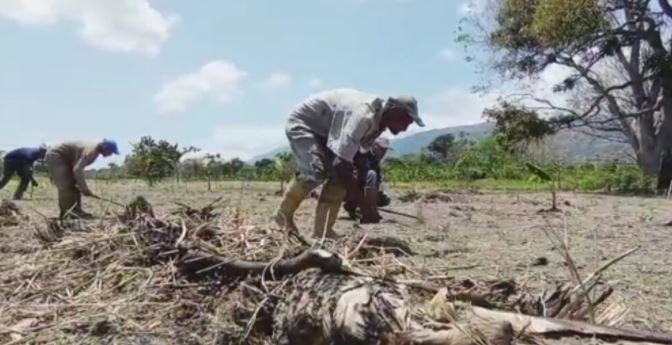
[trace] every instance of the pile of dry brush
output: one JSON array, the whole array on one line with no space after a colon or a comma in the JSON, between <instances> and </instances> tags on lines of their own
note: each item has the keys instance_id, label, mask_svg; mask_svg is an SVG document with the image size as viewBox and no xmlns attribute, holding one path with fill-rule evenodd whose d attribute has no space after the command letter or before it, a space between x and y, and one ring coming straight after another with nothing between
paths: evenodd
<instances>
[{"instance_id":1,"label":"pile of dry brush","mask_svg":"<svg viewBox=\"0 0 672 345\"><path fill-rule=\"evenodd\" d=\"M169 215L156 215L146 200L140 196L113 220L67 221L48 220L35 228L33 243L16 243L14 248L5 247L6 259L0 265L0 344L110 343L117 344L425 344L443 345L542 343L544 337L580 336L653 341L672 344L672 338L665 335L611 328L620 324L626 311L625 306L605 302L614 290L600 281L598 272L576 285L560 284L541 294L524 292L514 281L479 281L443 278L427 279L415 275L398 256L413 255L411 247L395 239L362 237L355 239L309 243L300 237L267 227L247 224L238 212L221 210L215 202L199 210L185 205Z\"/></svg>"}]
</instances>

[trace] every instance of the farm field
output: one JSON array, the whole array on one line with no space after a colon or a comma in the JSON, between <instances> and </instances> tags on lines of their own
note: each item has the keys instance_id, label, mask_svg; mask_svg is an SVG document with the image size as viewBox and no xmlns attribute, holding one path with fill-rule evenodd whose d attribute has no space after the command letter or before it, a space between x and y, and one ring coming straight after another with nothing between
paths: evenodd
<instances>
[{"instance_id":1,"label":"farm field","mask_svg":"<svg viewBox=\"0 0 672 345\"><path fill-rule=\"evenodd\" d=\"M605 271L603 279L615 289L608 301L628 310L620 324L624 327L668 332L672 330L672 265L670 228L664 226L672 217L669 212L672 202L659 198L625 197L563 192L558 195L561 212L538 212L549 207L548 193L450 190L438 191L427 184L414 193L425 199L402 201L398 197L412 197L409 185L392 188L393 202L389 209L420 216L423 222L397 215L383 214L386 220L381 224L361 225L340 218L335 229L350 239L363 236L393 237L408 243L414 254L394 257L390 275L436 283L431 277L441 275L446 282L470 279L477 281L512 280L530 291L539 292L559 282L572 282L571 268L553 234L565 239L574 265L583 279L608 261L633 248L640 248ZM35 189L31 200L16 202L24 216L17 225L3 225L0 235L0 343L40 343L193 344L228 343L216 329L225 317L219 309L204 309L218 300L232 302L225 297L232 291L225 289L198 297L202 305L187 313L184 305L179 308L134 304L134 295L154 287L156 294L163 293L157 284L169 279L159 275L167 272L169 264L162 263L161 270L148 275L146 268L128 273L128 281L138 280L140 285L124 286L123 272L134 269L113 262L97 268L85 286L76 286L68 280L77 261L63 259L61 251L74 247L98 248L92 232L103 238L115 237L114 216L124 211L111 203L85 201L86 208L97 215L108 213L105 219L90 221L65 229L63 234L48 247L35 236L35 229L47 228L46 219L56 215L54 189L42 187ZM175 202L200 208L221 197L218 210L222 215L214 221L229 229L231 238L248 236L251 248L264 238L252 238L252 233L269 234L268 242L281 238L268 219L279 201L278 183L215 182L210 193L205 182L163 183L150 188L141 182L91 182L94 192L123 204L143 195L159 217L180 207ZM308 198L297 213L298 223L305 237L311 234L311 217L316 201ZM189 298L190 290L176 290L165 304ZM280 256L288 249L280 244L274 253L257 254L269 258ZM589 343L585 340L562 339L559 343ZM109 295L110 284L120 287L117 295ZM12 188L11 184L1 195L7 199ZM106 261L104 256L91 259L98 263ZM148 317L135 308L146 308ZM52 281L41 279L50 274ZM105 277L115 277L113 283Z\"/></svg>"}]
</instances>

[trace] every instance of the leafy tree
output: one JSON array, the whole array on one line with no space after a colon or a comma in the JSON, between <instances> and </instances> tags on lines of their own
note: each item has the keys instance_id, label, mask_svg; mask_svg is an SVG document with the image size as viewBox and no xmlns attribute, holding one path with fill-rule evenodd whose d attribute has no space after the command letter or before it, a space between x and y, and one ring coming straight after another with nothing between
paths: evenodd
<instances>
[{"instance_id":1,"label":"leafy tree","mask_svg":"<svg viewBox=\"0 0 672 345\"><path fill-rule=\"evenodd\" d=\"M265 158L254 163L255 174L258 178L265 179L274 178L278 176L275 161L271 159Z\"/></svg>"},{"instance_id":2,"label":"leafy tree","mask_svg":"<svg viewBox=\"0 0 672 345\"><path fill-rule=\"evenodd\" d=\"M541 119L536 111L530 110L524 107L519 107L507 102L501 102L498 108L485 109L484 116L495 123L495 134L500 134L499 138L503 139L507 145L526 144L532 142L538 142L548 135L553 134L557 131L557 127L553 125L552 121Z\"/></svg>"},{"instance_id":3,"label":"leafy tree","mask_svg":"<svg viewBox=\"0 0 672 345\"><path fill-rule=\"evenodd\" d=\"M429 144L427 148L430 153L444 161L448 161L455 146L455 138L452 134L448 133L437 137Z\"/></svg>"},{"instance_id":4,"label":"leafy tree","mask_svg":"<svg viewBox=\"0 0 672 345\"><path fill-rule=\"evenodd\" d=\"M132 144L132 154L126 157L126 164L129 175L140 178L145 179L150 186L157 182L170 176L178 173L179 161L186 154L190 152L197 152L198 149L190 146L185 148L181 147L176 143L172 144L164 140L156 140L146 135L137 143Z\"/></svg>"},{"instance_id":5,"label":"leafy tree","mask_svg":"<svg viewBox=\"0 0 672 345\"><path fill-rule=\"evenodd\" d=\"M527 96L539 104L539 108L556 119L555 126L586 127L605 135L617 134L629 143L636 155L641 170L651 176L660 172L662 154L672 147L672 43L668 37L672 23L672 4L667 0L495 0L493 22L476 18L474 28L483 29L486 46L494 50L497 61L490 65L507 79L524 79L538 76L549 68L556 67L567 71L568 75L554 90L572 96L574 103L571 107L560 106L533 93ZM482 41L473 35L462 33L457 39L469 44L476 44Z\"/></svg>"},{"instance_id":6,"label":"leafy tree","mask_svg":"<svg viewBox=\"0 0 672 345\"><path fill-rule=\"evenodd\" d=\"M188 179L194 180L206 177L206 168L202 159L200 158L192 158L190 159L186 159L179 165L181 165L180 169L183 179L187 180Z\"/></svg>"},{"instance_id":7,"label":"leafy tree","mask_svg":"<svg viewBox=\"0 0 672 345\"><path fill-rule=\"evenodd\" d=\"M275 162L277 170L280 172L280 191L284 193L284 184L288 182L293 178L297 171L297 164L292 153L288 152L277 153L276 157Z\"/></svg>"},{"instance_id":8,"label":"leafy tree","mask_svg":"<svg viewBox=\"0 0 672 345\"><path fill-rule=\"evenodd\" d=\"M261 170L270 169L268 168L274 167L275 163L273 160L266 158L264 158L254 163L255 168Z\"/></svg>"},{"instance_id":9,"label":"leafy tree","mask_svg":"<svg viewBox=\"0 0 672 345\"><path fill-rule=\"evenodd\" d=\"M205 165L205 173L207 178L208 184L208 191L212 191L212 180L216 175L218 163L221 157L221 154L206 154L204 159L208 162Z\"/></svg>"},{"instance_id":10,"label":"leafy tree","mask_svg":"<svg viewBox=\"0 0 672 345\"><path fill-rule=\"evenodd\" d=\"M223 171L225 176L236 177L241 170L245 167L245 163L240 159L238 158L234 158L229 161L223 164L222 169Z\"/></svg>"}]
</instances>

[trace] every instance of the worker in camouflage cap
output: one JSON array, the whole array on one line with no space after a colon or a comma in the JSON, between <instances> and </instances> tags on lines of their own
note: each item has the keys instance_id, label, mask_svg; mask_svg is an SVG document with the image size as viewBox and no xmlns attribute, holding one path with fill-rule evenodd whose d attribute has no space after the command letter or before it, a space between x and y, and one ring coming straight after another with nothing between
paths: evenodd
<instances>
[{"instance_id":1,"label":"worker in camouflage cap","mask_svg":"<svg viewBox=\"0 0 672 345\"><path fill-rule=\"evenodd\" d=\"M274 215L274 220L281 226L289 230L298 230L294 221L294 214L302 201L312 190L323 184L315 214L314 225L314 237L338 237L333 229L340 207L347 190L354 201L364 197L354 177L353 158L358 151L369 151L377 138L387 129L394 135L405 131L414 122L420 126L425 126L418 114L418 107L415 98L406 96L383 98L353 89L334 89L314 95L299 104L290 113L286 127L286 133L298 167L298 175L289 185L281 203Z\"/></svg>"}]
</instances>

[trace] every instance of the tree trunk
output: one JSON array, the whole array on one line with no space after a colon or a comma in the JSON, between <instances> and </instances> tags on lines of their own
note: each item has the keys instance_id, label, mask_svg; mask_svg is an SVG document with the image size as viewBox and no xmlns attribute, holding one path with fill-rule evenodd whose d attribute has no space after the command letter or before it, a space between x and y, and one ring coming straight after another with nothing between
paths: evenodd
<instances>
[{"instance_id":1,"label":"tree trunk","mask_svg":"<svg viewBox=\"0 0 672 345\"><path fill-rule=\"evenodd\" d=\"M670 182L672 182L672 150L668 149L663 155L660 170L658 175L657 190L667 190L670 185Z\"/></svg>"},{"instance_id":2,"label":"tree trunk","mask_svg":"<svg viewBox=\"0 0 672 345\"><path fill-rule=\"evenodd\" d=\"M638 153L638 162L641 169L643 173L651 177L657 177L660 171L661 156L659 151L654 147L647 147L643 146Z\"/></svg>"},{"instance_id":3,"label":"tree trunk","mask_svg":"<svg viewBox=\"0 0 672 345\"><path fill-rule=\"evenodd\" d=\"M672 109L672 69L670 66L670 57L668 56L664 65L662 86L662 119L657 136L658 141L657 144L660 162L659 168L657 172L658 176L659 190L661 182L665 183L664 189L668 187L672 178Z\"/></svg>"}]
</instances>

